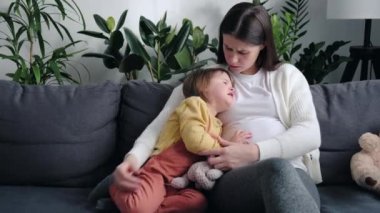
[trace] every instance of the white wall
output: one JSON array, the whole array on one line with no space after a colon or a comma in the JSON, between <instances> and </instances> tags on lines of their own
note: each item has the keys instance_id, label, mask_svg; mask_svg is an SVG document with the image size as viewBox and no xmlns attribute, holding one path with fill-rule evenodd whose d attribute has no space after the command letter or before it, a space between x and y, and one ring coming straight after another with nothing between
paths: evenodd
<instances>
[{"instance_id":1,"label":"white wall","mask_svg":"<svg viewBox=\"0 0 380 213\"><path fill-rule=\"evenodd\" d=\"M223 16L231 6L240 1L236 0L230 0L226 1L218 0L138 0L109 0L105 1L85 0L77 0L78 4L84 14L87 24L87 30L99 30L93 19L93 14L98 14L103 17L114 16L117 20L124 9L128 9L128 13L125 25L129 27L136 33L138 33L138 19L142 15L156 23L161 18L165 11L167 11L167 22L173 25L177 24L180 25L183 18L189 18L195 25L202 26L206 26L205 30L212 38L217 36L218 26ZM326 20L326 0L309 0L309 17L311 20L307 27L308 32L304 38L304 47L314 40L314 42L325 41L329 44L336 40L351 40L352 42L338 52L343 55L349 55L348 51L349 45L360 45L363 43L364 27L364 21L360 20ZM75 63L81 63L88 67L92 76L82 75L83 81L85 83L101 82L105 80L120 81L123 75L119 73L117 69L111 70L107 70L99 59L91 58L83 58L78 56L74 59ZM69 24L72 34L77 39L85 40L87 44L77 48L87 47L87 52L103 52L104 46L100 40L75 33L81 28L77 25ZM372 35L371 39L374 45L380 45L380 20L375 20L372 24ZM0 79L8 79L4 74L8 72L12 72L13 67L11 63L1 60L0 63ZM269 0L266 6L273 7L274 12L278 10L283 2L283 0ZM328 82L338 82L344 66L340 66L339 71L329 76ZM0 10L4 11L12 0L2 0L0 3Z\"/></svg>"}]
</instances>

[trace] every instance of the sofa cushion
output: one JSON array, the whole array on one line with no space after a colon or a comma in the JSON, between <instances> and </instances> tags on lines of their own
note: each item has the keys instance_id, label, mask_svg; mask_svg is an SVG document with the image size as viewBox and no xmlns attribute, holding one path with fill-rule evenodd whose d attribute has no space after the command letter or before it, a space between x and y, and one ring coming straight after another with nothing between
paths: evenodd
<instances>
[{"instance_id":1,"label":"sofa cushion","mask_svg":"<svg viewBox=\"0 0 380 213\"><path fill-rule=\"evenodd\" d=\"M84 213L97 212L95 206L88 202L86 197L89 191L89 188L70 188L48 187L22 186L0 186L0 212L5 213L19 213L23 212L48 213Z\"/></svg>"},{"instance_id":2,"label":"sofa cushion","mask_svg":"<svg viewBox=\"0 0 380 213\"><path fill-rule=\"evenodd\" d=\"M354 185L337 185L333 186L323 186L318 188L320 194L321 204L321 213L347 213L370 212L379 212L380 208L380 196L372 192L366 190Z\"/></svg>"},{"instance_id":3,"label":"sofa cushion","mask_svg":"<svg viewBox=\"0 0 380 213\"><path fill-rule=\"evenodd\" d=\"M118 122L118 133L119 139L117 152L120 160L122 160L124 156L132 147L136 139L158 114L164 106L172 91L173 86L167 84L163 84L152 82L148 82L140 80L132 80L134 81L129 81L123 86L122 90L120 112Z\"/></svg>"},{"instance_id":4,"label":"sofa cushion","mask_svg":"<svg viewBox=\"0 0 380 213\"><path fill-rule=\"evenodd\" d=\"M380 129L380 121L379 117L380 111L380 98L379 94L380 88L380 80L372 80L370 81L359 81L337 84L329 84L315 85L311 86L312 93L320 125L322 142L320 149L321 153L320 160L324 184L337 183L353 183L350 171L350 160L353 154L359 150L358 139L363 133L368 132L378 133Z\"/></svg>"},{"instance_id":5,"label":"sofa cushion","mask_svg":"<svg viewBox=\"0 0 380 213\"><path fill-rule=\"evenodd\" d=\"M116 120L119 108L120 92L120 86L109 82L95 85L77 86L72 85L64 86L42 86L22 85L9 81L0 81L0 184L25 184L71 186L88 186L96 183L110 171L104 167L114 151L116 143Z\"/></svg>"}]
</instances>

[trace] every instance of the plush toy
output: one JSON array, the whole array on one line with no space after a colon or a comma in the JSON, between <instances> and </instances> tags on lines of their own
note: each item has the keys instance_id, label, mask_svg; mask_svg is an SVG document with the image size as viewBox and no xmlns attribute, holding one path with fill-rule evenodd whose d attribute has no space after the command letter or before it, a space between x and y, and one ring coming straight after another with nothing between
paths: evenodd
<instances>
[{"instance_id":1,"label":"plush toy","mask_svg":"<svg viewBox=\"0 0 380 213\"><path fill-rule=\"evenodd\" d=\"M359 144L362 149L361 151L353 155L351 159L351 170L352 176L354 180L358 185L370 190L380 193L380 138L378 135L370 133L364 133L359 139Z\"/></svg>"},{"instance_id":2,"label":"plush toy","mask_svg":"<svg viewBox=\"0 0 380 213\"><path fill-rule=\"evenodd\" d=\"M177 177L172 179L171 184L171 186L178 189L184 188L189 184L189 180L195 183L195 187L199 189L210 190L214 186L216 179L220 178L221 177L223 173L222 171L217 169L211 168L207 161L200 161L195 163L189 168L189 169L187 173L181 177Z\"/></svg>"}]
</instances>

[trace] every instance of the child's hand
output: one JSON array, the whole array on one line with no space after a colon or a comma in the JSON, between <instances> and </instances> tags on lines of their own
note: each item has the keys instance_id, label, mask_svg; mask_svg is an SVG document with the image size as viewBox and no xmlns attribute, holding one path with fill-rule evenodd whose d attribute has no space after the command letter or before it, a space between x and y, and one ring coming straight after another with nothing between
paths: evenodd
<instances>
[{"instance_id":1,"label":"child's hand","mask_svg":"<svg viewBox=\"0 0 380 213\"><path fill-rule=\"evenodd\" d=\"M248 142L252 137L252 133L247 131L240 130L236 130L234 134L230 140L231 142L244 143L248 143Z\"/></svg>"}]
</instances>

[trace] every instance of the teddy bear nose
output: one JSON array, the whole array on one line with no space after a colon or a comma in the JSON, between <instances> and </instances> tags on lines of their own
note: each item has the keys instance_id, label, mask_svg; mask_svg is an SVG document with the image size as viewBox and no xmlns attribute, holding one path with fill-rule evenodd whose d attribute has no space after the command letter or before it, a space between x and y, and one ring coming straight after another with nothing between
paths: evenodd
<instances>
[{"instance_id":1,"label":"teddy bear nose","mask_svg":"<svg viewBox=\"0 0 380 213\"><path fill-rule=\"evenodd\" d=\"M377 181L370 177L368 177L365 179L365 183L370 186L372 186L376 185Z\"/></svg>"}]
</instances>

